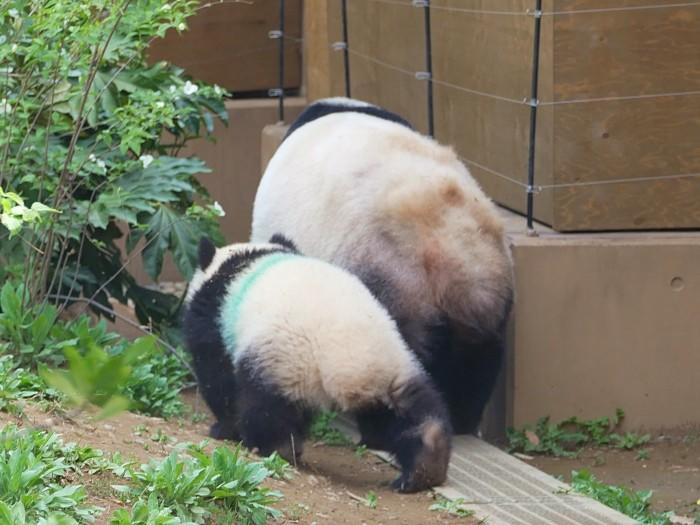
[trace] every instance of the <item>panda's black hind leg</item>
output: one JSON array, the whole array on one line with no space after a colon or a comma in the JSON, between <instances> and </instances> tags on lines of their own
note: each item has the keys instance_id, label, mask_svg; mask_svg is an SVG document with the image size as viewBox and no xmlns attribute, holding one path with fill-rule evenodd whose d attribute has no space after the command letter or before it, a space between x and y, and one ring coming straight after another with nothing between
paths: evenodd
<instances>
[{"instance_id":1,"label":"panda's black hind leg","mask_svg":"<svg viewBox=\"0 0 700 525\"><path fill-rule=\"evenodd\" d=\"M457 330L448 326L443 326L439 329L441 333L435 341L440 341L439 345L431 346L433 361L426 367L429 374L442 393L449 409L454 432L458 434L477 433L484 409L491 396L501 368L505 347L504 339L501 333L484 334L478 342L471 341Z\"/></svg>"},{"instance_id":2,"label":"panda's black hind leg","mask_svg":"<svg viewBox=\"0 0 700 525\"><path fill-rule=\"evenodd\" d=\"M260 455L266 456L276 452L289 462L294 462L303 453L303 444L311 419L311 411L296 403L292 403L271 385L264 383L254 369L254 364L244 358L236 365L238 427L243 445L250 449L257 448Z\"/></svg>"}]
</instances>

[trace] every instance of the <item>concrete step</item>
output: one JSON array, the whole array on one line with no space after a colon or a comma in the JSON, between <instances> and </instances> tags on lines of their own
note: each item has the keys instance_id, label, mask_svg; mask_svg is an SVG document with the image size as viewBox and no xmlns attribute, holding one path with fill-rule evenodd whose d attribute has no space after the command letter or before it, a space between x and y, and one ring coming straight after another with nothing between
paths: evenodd
<instances>
[{"instance_id":1,"label":"concrete step","mask_svg":"<svg viewBox=\"0 0 700 525\"><path fill-rule=\"evenodd\" d=\"M473 436L456 436L453 442L453 450L446 484L435 489L437 493L450 500L463 500L465 509L474 511L476 517L489 525L634 525L636 521L588 497L574 493L570 486ZM335 426L357 441L360 437L353 423L349 418L340 418ZM392 463L391 455L381 451L370 451L381 458Z\"/></svg>"}]
</instances>

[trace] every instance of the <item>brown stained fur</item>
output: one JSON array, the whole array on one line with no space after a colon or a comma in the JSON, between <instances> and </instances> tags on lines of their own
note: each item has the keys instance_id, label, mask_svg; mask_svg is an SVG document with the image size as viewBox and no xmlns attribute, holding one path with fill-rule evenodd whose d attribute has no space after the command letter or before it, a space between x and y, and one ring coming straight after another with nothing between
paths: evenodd
<instances>
[{"instance_id":1,"label":"brown stained fur","mask_svg":"<svg viewBox=\"0 0 700 525\"><path fill-rule=\"evenodd\" d=\"M413 476L413 481L419 485L430 486L436 486L442 484L446 479L451 451L451 447L449 438L446 434L444 428L438 421L433 420L429 420L421 425L421 437L424 445L424 449L418 456Z\"/></svg>"}]
</instances>

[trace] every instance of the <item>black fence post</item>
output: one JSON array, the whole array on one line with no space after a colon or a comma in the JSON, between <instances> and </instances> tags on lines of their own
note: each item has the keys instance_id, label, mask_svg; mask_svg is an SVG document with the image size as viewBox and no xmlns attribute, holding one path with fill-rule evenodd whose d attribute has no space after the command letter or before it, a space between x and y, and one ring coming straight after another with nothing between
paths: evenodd
<instances>
[{"instance_id":1,"label":"black fence post","mask_svg":"<svg viewBox=\"0 0 700 525\"><path fill-rule=\"evenodd\" d=\"M350 66L349 61L349 50L348 29L347 0L341 0L341 11L343 46L344 71L345 89L345 96L349 98L351 97Z\"/></svg>"},{"instance_id":2,"label":"black fence post","mask_svg":"<svg viewBox=\"0 0 700 525\"><path fill-rule=\"evenodd\" d=\"M425 73L420 76L427 81L427 105L428 135L434 138L434 111L433 88L432 47L431 26L430 0L414 0L412 4L416 7L423 7L424 15L425 60L425 64L426 68Z\"/></svg>"},{"instance_id":3,"label":"black fence post","mask_svg":"<svg viewBox=\"0 0 700 525\"><path fill-rule=\"evenodd\" d=\"M285 59L284 55L285 47L285 0L280 0L279 7L279 29L269 31L268 35L269 39L278 39L278 87L267 90L269 97L278 97L278 120L284 123L284 92L285 70Z\"/></svg>"},{"instance_id":4,"label":"black fence post","mask_svg":"<svg viewBox=\"0 0 700 525\"><path fill-rule=\"evenodd\" d=\"M534 234L533 218L534 208L534 195L536 190L534 185L535 173L535 160L537 121L538 97L539 64L540 56L540 41L542 14L542 0L536 0L536 5L534 13L535 20L532 65L530 108L530 119L529 142L527 196L527 229L530 234Z\"/></svg>"}]
</instances>

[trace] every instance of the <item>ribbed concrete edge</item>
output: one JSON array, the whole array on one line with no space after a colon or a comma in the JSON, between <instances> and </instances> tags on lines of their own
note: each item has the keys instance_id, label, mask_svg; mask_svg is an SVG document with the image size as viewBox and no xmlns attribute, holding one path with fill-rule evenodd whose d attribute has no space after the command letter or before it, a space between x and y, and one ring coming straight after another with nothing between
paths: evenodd
<instances>
[{"instance_id":1,"label":"ribbed concrete edge","mask_svg":"<svg viewBox=\"0 0 700 525\"><path fill-rule=\"evenodd\" d=\"M474 512L475 516L490 525L635 525L636 521L590 498L573 493L570 486L500 450L472 436L456 436L453 442L453 450L446 484L434 489L437 493L450 500L463 500L465 508ZM350 419L342 418L337 421L336 427L355 440L359 440L359 434ZM369 451L384 460L394 464L390 455L381 451Z\"/></svg>"}]
</instances>

